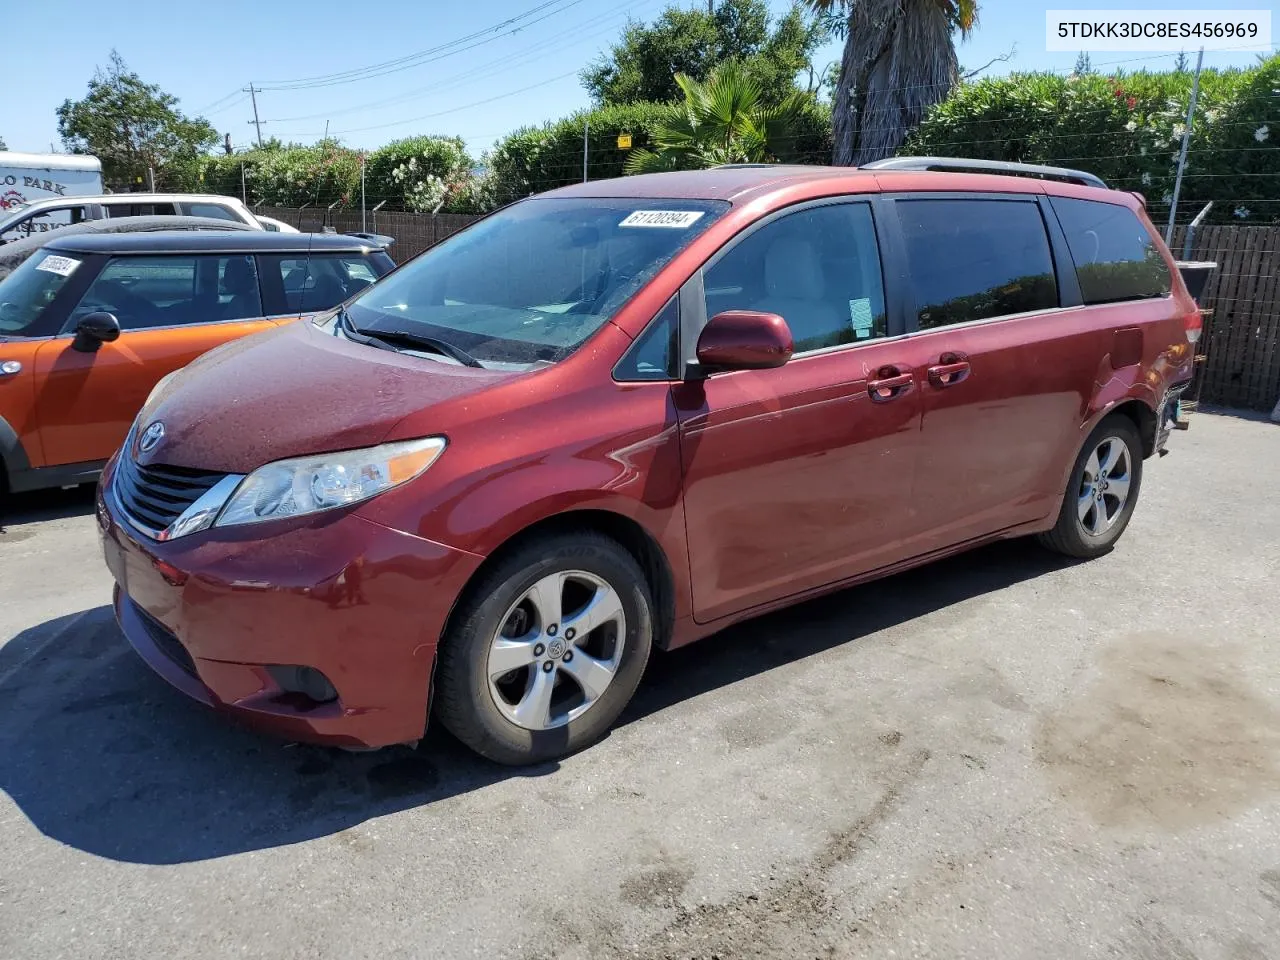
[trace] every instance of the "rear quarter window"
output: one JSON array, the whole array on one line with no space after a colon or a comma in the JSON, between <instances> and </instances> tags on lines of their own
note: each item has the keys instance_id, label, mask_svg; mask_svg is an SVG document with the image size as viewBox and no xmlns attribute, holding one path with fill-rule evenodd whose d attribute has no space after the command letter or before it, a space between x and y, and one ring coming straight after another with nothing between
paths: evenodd
<instances>
[{"instance_id":1,"label":"rear quarter window","mask_svg":"<svg viewBox=\"0 0 1280 960\"><path fill-rule=\"evenodd\" d=\"M1134 212L1125 206L1097 201L1051 197L1050 202L1065 233L1085 304L1099 304L1167 296L1171 289L1171 275L1152 235Z\"/></svg>"},{"instance_id":2,"label":"rear quarter window","mask_svg":"<svg viewBox=\"0 0 1280 960\"><path fill-rule=\"evenodd\" d=\"M228 208L217 204L209 203L185 203L188 214L191 216L240 222L240 218Z\"/></svg>"}]
</instances>

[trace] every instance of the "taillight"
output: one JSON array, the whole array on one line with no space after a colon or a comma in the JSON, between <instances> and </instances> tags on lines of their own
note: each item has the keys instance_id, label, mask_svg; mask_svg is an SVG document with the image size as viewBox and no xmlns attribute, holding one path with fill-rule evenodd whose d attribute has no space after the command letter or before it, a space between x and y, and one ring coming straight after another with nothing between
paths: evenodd
<instances>
[{"instance_id":1,"label":"taillight","mask_svg":"<svg viewBox=\"0 0 1280 960\"><path fill-rule=\"evenodd\" d=\"M1186 336L1189 343L1196 344L1200 338L1202 327L1202 318L1200 312L1197 310L1186 315L1185 320Z\"/></svg>"}]
</instances>

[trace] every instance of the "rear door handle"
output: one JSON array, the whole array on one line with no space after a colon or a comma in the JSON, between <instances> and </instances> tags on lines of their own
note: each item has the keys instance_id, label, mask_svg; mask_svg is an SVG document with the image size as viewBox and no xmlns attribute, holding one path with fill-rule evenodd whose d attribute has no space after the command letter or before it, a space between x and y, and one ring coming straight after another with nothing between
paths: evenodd
<instances>
[{"instance_id":1,"label":"rear door handle","mask_svg":"<svg viewBox=\"0 0 1280 960\"><path fill-rule=\"evenodd\" d=\"M971 367L968 360L956 354L944 354L938 363L927 368L928 379L936 387L940 388L954 385L960 383L968 377L971 371Z\"/></svg>"},{"instance_id":2,"label":"rear door handle","mask_svg":"<svg viewBox=\"0 0 1280 960\"><path fill-rule=\"evenodd\" d=\"M886 402L903 396L910 392L914 381L913 374L909 372L903 373L895 366L882 367L878 372L879 378L868 381L867 388L872 400L878 402Z\"/></svg>"}]
</instances>

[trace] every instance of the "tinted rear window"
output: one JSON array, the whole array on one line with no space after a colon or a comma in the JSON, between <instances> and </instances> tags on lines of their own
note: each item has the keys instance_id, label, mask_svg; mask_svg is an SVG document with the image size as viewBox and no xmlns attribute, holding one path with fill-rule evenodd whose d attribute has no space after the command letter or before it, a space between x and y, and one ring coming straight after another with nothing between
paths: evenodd
<instances>
[{"instance_id":1,"label":"tinted rear window","mask_svg":"<svg viewBox=\"0 0 1280 960\"><path fill-rule=\"evenodd\" d=\"M1056 307L1058 298L1050 247L1038 205L1034 202L974 199L900 200L896 205L906 244L919 328L924 329Z\"/></svg>"},{"instance_id":2,"label":"tinted rear window","mask_svg":"<svg viewBox=\"0 0 1280 960\"><path fill-rule=\"evenodd\" d=\"M1125 206L1095 201L1052 197L1051 204L1064 230L1077 273L1083 299L1087 305L1165 296L1171 291L1170 272L1150 233L1135 214Z\"/></svg>"}]
</instances>

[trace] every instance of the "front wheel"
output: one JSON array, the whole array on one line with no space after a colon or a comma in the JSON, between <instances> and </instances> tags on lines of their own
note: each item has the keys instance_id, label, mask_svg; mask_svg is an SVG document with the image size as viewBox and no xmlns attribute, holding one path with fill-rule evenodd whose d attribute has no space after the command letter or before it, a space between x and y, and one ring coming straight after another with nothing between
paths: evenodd
<instances>
[{"instance_id":1,"label":"front wheel","mask_svg":"<svg viewBox=\"0 0 1280 960\"><path fill-rule=\"evenodd\" d=\"M1041 543L1052 550L1073 557L1088 559L1109 552L1126 528L1137 502L1142 478L1142 444L1137 429L1129 418L1122 415L1110 415L1099 424L1084 443L1073 467L1058 519L1053 529L1039 536Z\"/></svg>"},{"instance_id":2,"label":"front wheel","mask_svg":"<svg viewBox=\"0 0 1280 960\"><path fill-rule=\"evenodd\" d=\"M651 651L654 619L652 598L645 578L634 558L616 541L596 533L558 535L528 542L500 561L463 599L440 646L435 697L437 714L448 730L478 753L503 764L520 765L556 758L585 747L605 734L634 694Z\"/></svg>"}]
</instances>

